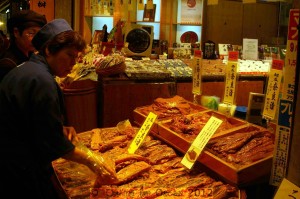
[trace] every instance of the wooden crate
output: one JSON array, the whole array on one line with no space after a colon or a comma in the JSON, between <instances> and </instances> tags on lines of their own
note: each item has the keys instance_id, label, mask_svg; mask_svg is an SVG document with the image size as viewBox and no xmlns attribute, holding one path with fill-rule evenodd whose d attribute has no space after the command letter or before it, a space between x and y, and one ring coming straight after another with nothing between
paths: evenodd
<instances>
[{"instance_id":1,"label":"wooden crate","mask_svg":"<svg viewBox=\"0 0 300 199\"><path fill-rule=\"evenodd\" d=\"M229 183L236 185L240 187L244 187L261 181L268 181L271 170L273 155L269 155L262 159L256 161L250 164L242 165L237 165L230 163L226 161L214 154L207 146L205 150L198 159L198 161L215 172L223 179ZM245 133L257 130L262 131L268 131L268 130L259 126L251 124L248 124L230 132L225 133L216 137L212 138L212 140L224 137L238 133Z\"/></svg>"},{"instance_id":2,"label":"wooden crate","mask_svg":"<svg viewBox=\"0 0 300 199\"><path fill-rule=\"evenodd\" d=\"M214 137L218 136L218 134L222 135L223 134L234 129L239 128L239 127L244 125L248 123L245 121L234 117L228 116L219 112L212 110L206 110L201 112L189 115L187 116L191 117L195 117L195 118L203 116L207 116L209 117L214 116L220 119L225 120L231 125L234 126L234 127L220 131L216 133L212 136ZM167 131L172 131L172 133L178 134L183 137L187 139L185 140L194 140L198 134L196 136L195 134L188 138L189 135L184 134L180 132L176 132L175 130L169 130L172 129L173 121L174 120L179 119L175 117L171 120L162 121L160 124L161 125L157 128L162 128L161 130L162 132L166 130ZM199 133L201 130L202 129L199 129Z\"/></svg>"},{"instance_id":3,"label":"wooden crate","mask_svg":"<svg viewBox=\"0 0 300 199\"><path fill-rule=\"evenodd\" d=\"M238 167L218 157L212 153L206 148L199 157L197 161L201 163L209 172L213 172L222 179L227 182L236 186L240 187L244 187L259 182L268 180L271 169L273 155L264 158L254 162L251 164ZM165 126L160 124L155 127L155 131L151 131L152 135L162 140L175 148L179 151L183 153L187 152L191 144L192 143L188 141L182 136L177 133L172 131ZM250 124L246 124L239 127L214 135L211 139L215 139L235 133L242 132L251 132L249 131L264 129L258 126Z\"/></svg>"}]
</instances>

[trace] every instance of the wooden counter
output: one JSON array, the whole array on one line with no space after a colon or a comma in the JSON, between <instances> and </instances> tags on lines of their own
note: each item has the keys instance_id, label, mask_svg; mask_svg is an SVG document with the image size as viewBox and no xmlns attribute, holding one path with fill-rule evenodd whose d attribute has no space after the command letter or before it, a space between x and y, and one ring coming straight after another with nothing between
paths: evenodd
<instances>
[{"instance_id":1,"label":"wooden counter","mask_svg":"<svg viewBox=\"0 0 300 199\"><path fill-rule=\"evenodd\" d=\"M190 101L193 101L192 86L192 81L176 82L178 81L135 81L124 78L104 78L98 81L98 85L99 121L99 127L109 127L114 126L119 122L128 119L133 123L133 110L137 107L148 105L152 103L158 97L166 98L178 95ZM237 106L247 106L249 96L249 92L263 93L265 81L265 77L261 76L240 76L237 89ZM203 79L203 95L218 96L222 101L224 89L224 78L220 76L205 76Z\"/></svg>"}]
</instances>

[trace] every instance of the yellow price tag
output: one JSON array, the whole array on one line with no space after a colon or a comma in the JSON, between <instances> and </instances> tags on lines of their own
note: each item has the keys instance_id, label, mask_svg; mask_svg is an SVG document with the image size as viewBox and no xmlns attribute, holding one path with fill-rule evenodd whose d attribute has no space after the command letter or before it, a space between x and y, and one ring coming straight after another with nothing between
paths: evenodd
<instances>
[{"instance_id":1,"label":"yellow price tag","mask_svg":"<svg viewBox=\"0 0 300 199\"><path fill-rule=\"evenodd\" d=\"M193 73L192 71L193 77L193 82L192 93L196 95L201 95L202 91L202 64L201 51L197 51L199 50L195 51L195 55L193 61Z\"/></svg>"},{"instance_id":2,"label":"yellow price tag","mask_svg":"<svg viewBox=\"0 0 300 199\"><path fill-rule=\"evenodd\" d=\"M130 145L128 149L128 153L130 154L134 154L135 152L140 146L143 142L145 138L149 132L151 128L157 117L157 115L151 112L150 112L143 124L134 138Z\"/></svg>"},{"instance_id":3,"label":"yellow price tag","mask_svg":"<svg viewBox=\"0 0 300 199\"><path fill-rule=\"evenodd\" d=\"M212 116L205 125L196 138L191 145L187 152L183 158L181 162L183 165L189 169L191 169L198 158L198 157L202 152L202 151L212 136L216 131L219 127L223 121L213 116Z\"/></svg>"},{"instance_id":4,"label":"yellow price tag","mask_svg":"<svg viewBox=\"0 0 300 199\"><path fill-rule=\"evenodd\" d=\"M144 0L138 0L138 10L144 10Z\"/></svg>"},{"instance_id":5,"label":"yellow price tag","mask_svg":"<svg viewBox=\"0 0 300 199\"><path fill-rule=\"evenodd\" d=\"M226 73L225 86L224 97L223 102L229 104L235 104L235 97L237 81L238 62L236 61L228 61L228 63L226 67Z\"/></svg>"}]
</instances>

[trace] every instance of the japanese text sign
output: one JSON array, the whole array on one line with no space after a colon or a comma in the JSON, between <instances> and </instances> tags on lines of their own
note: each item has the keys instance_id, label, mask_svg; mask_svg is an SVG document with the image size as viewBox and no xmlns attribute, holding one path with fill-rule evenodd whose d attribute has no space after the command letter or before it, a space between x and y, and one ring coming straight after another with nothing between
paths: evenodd
<instances>
[{"instance_id":1,"label":"japanese text sign","mask_svg":"<svg viewBox=\"0 0 300 199\"><path fill-rule=\"evenodd\" d=\"M269 78L267 87L265 100L263 114L264 117L269 119L274 120L276 112L278 106L277 105L279 97L280 87L281 85L282 73L284 62L283 60L273 60L272 63L272 67L269 74Z\"/></svg>"},{"instance_id":2,"label":"japanese text sign","mask_svg":"<svg viewBox=\"0 0 300 199\"><path fill-rule=\"evenodd\" d=\"M193 72L192 70L193 76L193 82L192 93L196 95L200 95L202 91L201 92L202 78L202 64L201 51L199 50L195 50L195 55L193 61Z\"/></svg>"},{"instance_id":3,"label":"japanese text sign","mask_svg":"<svg viewBox=\"0 0 300 199\"><path fill-rule=\"evenodd\" d=\"M128 153L132 154L136 153L135 152L140 146L143 142L145 138L149 132L151 128L157 117L157 115L151 112L150 112L143 124L134 138L130 145L128 149Z\"/></svg>"},{"instance_id":4,"label":"japanese text sign","mask_svg":"<svg viewBox=\"0 0 300 199\"><path fill-rule=\"evenodd\" d=\"M191 145L182 160L181 163L189 169L191 169L193 166L198 157L202 152L202 151L212 136L216 131L219 127L223 121L213 116L208 120L208 121L203 128L199 133L196 138Z\"/></svg>"}]
</instances>

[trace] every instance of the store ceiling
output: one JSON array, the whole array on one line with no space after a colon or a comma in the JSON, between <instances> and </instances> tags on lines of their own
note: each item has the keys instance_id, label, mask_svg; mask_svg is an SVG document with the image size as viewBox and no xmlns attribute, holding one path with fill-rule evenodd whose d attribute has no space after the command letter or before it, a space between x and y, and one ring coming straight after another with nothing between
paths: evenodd
<instances>
[{"instance_id":1,"label":"store ceiling","mask_svg":"<svg viewBox=\"0 0 300 199\"><path fill-rule=\"evenodd\" d=\"M0 5L0 13L5 13L8 8L10 4L10 0L1 0Z\"/></svg>"}]
</instances>

